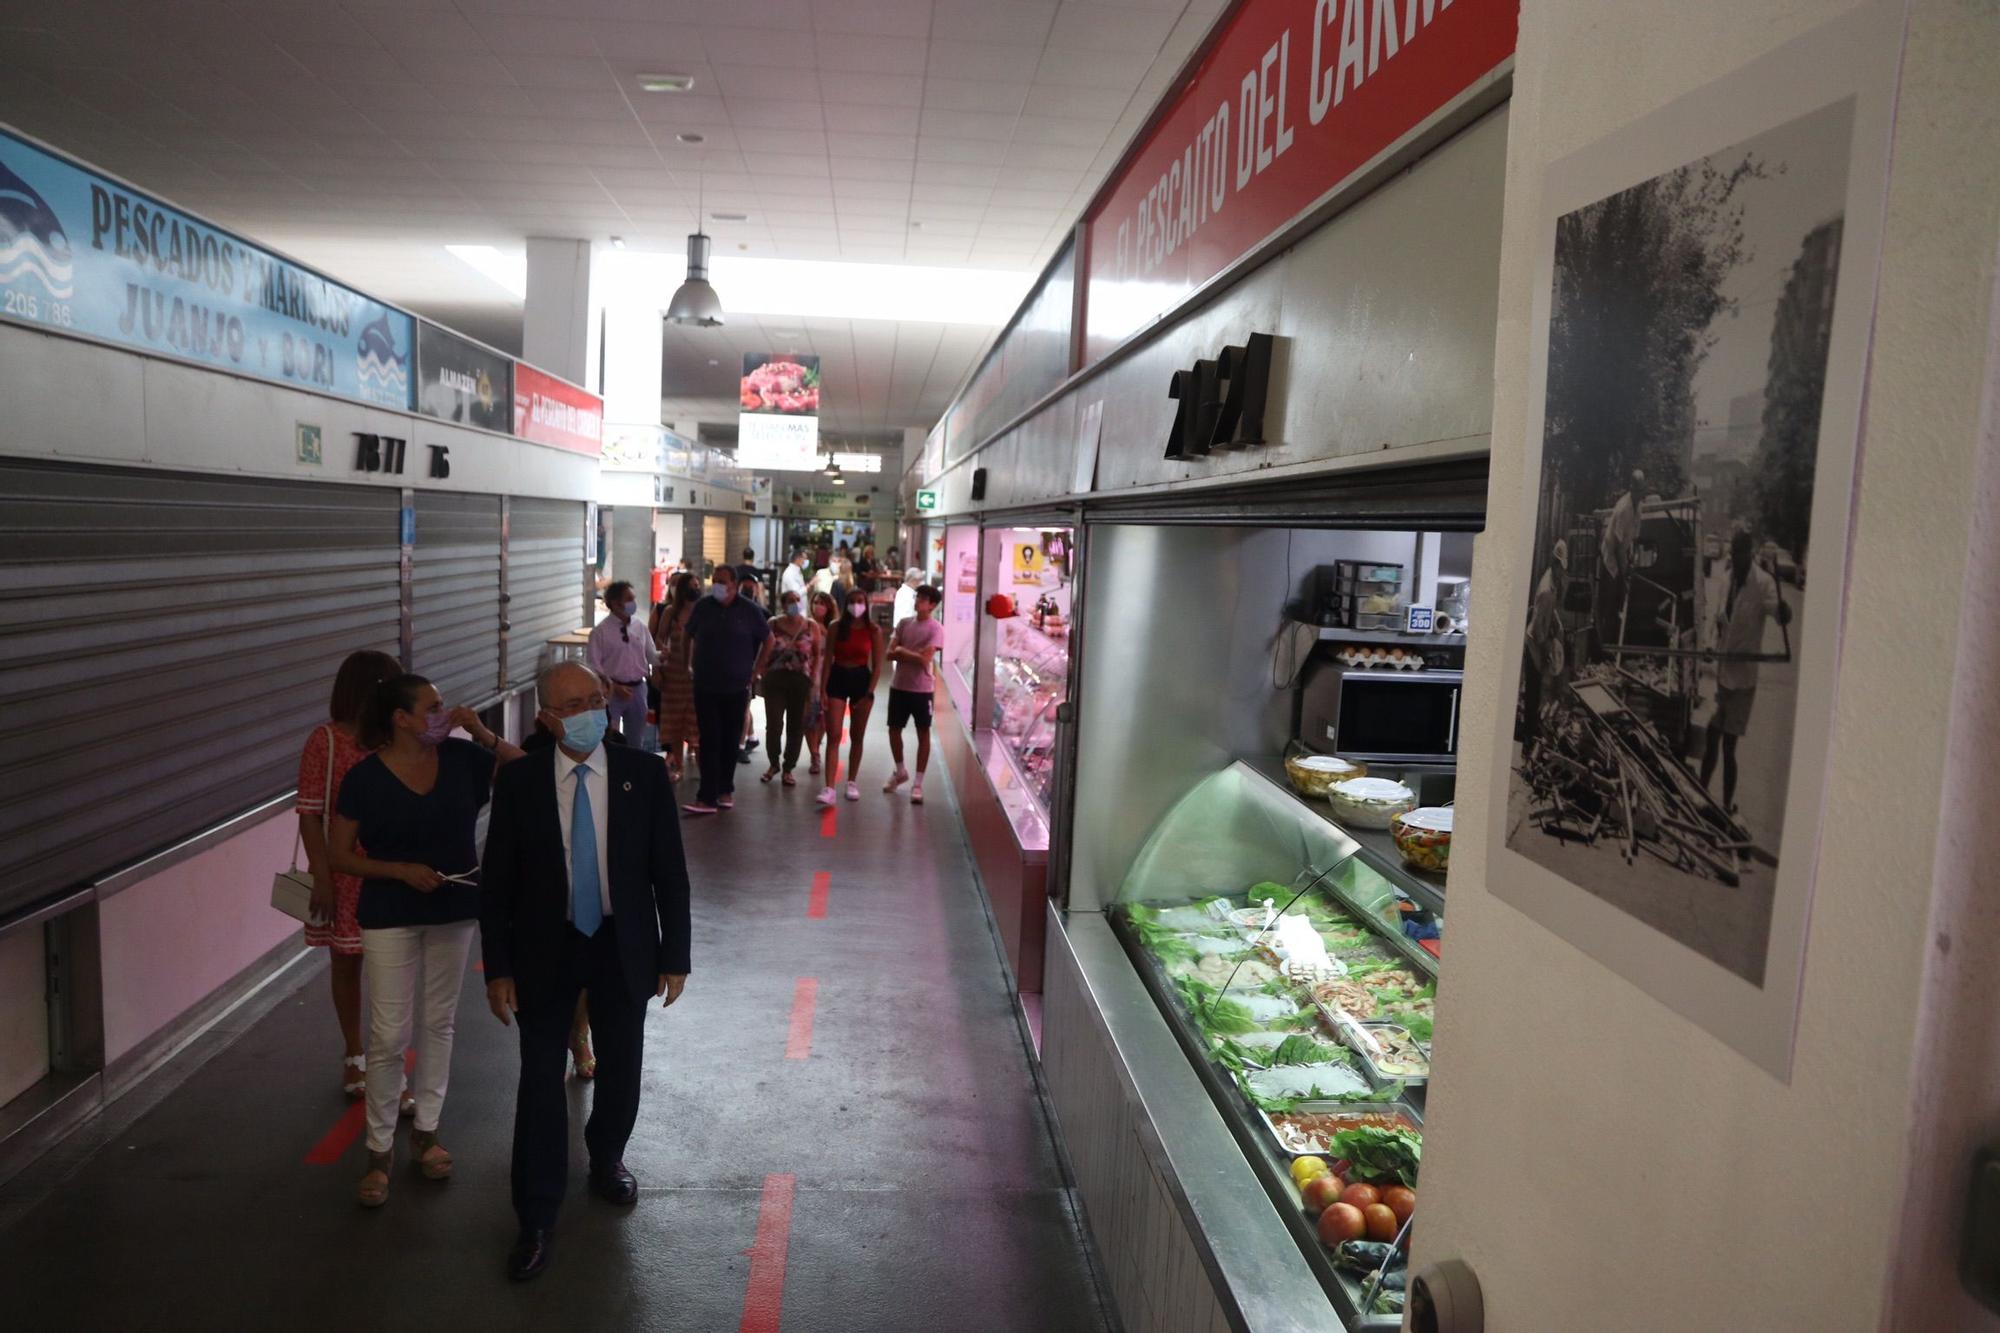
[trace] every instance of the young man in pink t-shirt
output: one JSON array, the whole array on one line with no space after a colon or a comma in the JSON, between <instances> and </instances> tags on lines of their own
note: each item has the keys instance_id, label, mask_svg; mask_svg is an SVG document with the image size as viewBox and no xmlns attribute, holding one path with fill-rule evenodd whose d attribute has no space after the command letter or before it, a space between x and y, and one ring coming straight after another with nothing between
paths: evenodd
<instances>
[{"instance_id":1,"label":"young man in pink t-shirt","mask_svg":"<svg viewBox=\"0 0 2000 1333\"><path fill-rule=\"evenodd\" d=\"M916 589L916 615L894 628L886 658L893 666L888 712L888 736L895 769L883 791L891 793L912 777L904 766L903 726L913 720L917 731L916 772L909 797L914 805L923 802L923 781L930 755L936 661L943 647L944 633L934 614L943 600L940 590L926 584Z\"/></svg>"}]
</instances>

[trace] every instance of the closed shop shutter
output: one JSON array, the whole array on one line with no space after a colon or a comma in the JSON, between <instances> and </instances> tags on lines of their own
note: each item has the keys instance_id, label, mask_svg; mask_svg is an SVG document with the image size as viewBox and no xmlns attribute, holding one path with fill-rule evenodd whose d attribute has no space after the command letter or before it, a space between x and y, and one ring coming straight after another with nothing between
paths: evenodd
<instances>
[{"instance_id":1,"label":"closed shop shutter","mask_svg":"<svg viewBox=\"0 0 2000 1333\"><path fill-rule=\"evenodd\" d=\"M507 673L510 686L531 684L539 670L548 640L589 624L585 604L585 506L582 502L521 498L510 499L507 538Z\"/></svg>"},{"instance_id":2,"label":"closed shop shutter","mask_svg":"<svg viewBox=\"0 0 2000 1333\"><path fill-rule=\"evenodd\" d=\"M396 654L399 637L399 493L392 489L6 461L0 466L0 727L0 912L91 880L293 788L309 728L324 720L332 677L347 652L368 647Z\"/></svg>"},{"instance_id":3,"label":"closed shop shutter","mask_svg":"<svg viewBox=\"0 0 2000 1333\"><path fill-rule=\"evenodd\" d=\"M727 520L722 516L704 514L701 518L702 528L702 559L710 565L715 566L733 562L728 546Z\"/></svg>"},{"instance_id":4,"label":"closed shop shutter","mask_svg":"<svg viewBox=\"0 0 2000 1333\"><path fill-rule=\"evenodd\" d=\"M412 670L430 678L449 704L480 705L500 692L500 571L501 505L499 497L419 491L415 498L415 542L412 565Z\"/></svg>"},{"instance_id":5,"label":"closed shop shutter","mask_svg":"<svg viewBox=\"0 0 2000 1333\"><path fill-rule=\"evenodd\" d=\"M748 516L729 516L726 521L727 541L726 554L729 562L735 563L741 560L743 551L752 545L751 538L751 523Z\"/></svg>"}]
</instances>

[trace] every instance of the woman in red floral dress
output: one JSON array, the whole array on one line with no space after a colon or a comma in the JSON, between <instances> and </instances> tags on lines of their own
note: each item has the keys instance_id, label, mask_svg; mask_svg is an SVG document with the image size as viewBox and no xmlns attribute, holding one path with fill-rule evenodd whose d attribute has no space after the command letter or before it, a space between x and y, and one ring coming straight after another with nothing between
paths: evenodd
<instances>
[{"instance_id":1,"label":"woman in red floral dress","mask_svg":"<svg viewBox=\"0 0 2000 1333\"><path fill-rule=\"evenodd\" d=\"M358 878L333 873L325 839L326 816L348 771L369 754L356 739L356 726L363 707L379 683L400 675L402 669L395 657L365 649L349 655L337 673L329 702L329 721L312 730L301 755L296 806L300 834L314 883L313 903L315 919L305 926L305 942L331 950L330 978L333 1002L345 1047L342 1068L342 1089L350 1099L360 1099L365 1089L365 1061L360 1026L362 959L362 937L356 914L362 884Z\"/></svg>"}]
</instances>

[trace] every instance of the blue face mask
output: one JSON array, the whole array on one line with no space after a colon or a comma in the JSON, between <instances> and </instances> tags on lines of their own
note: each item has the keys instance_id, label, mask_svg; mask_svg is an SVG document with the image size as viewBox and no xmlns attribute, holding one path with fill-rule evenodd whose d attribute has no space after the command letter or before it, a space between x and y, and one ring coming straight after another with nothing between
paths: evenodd
<instances>
[{"instance_id":1,"label":"blue face mask","mask_svg":"<svg viewBox=\"0 0 2000 1333\"><path fill-rule=\"evenodd\" d=\"M733 598L733 586L717 583L711 587L711 595L720 602L727 603Z\"/></svg>"},{"instance_id":2,"label":"blue face mask","mask_svg":"<svg viewBox=\"0 0 2000 1333\"><path fill-rule=\"evenodd\" d=\"M636 613L637 605L636 601L629 600L622 604L621 610L623 615L628 619L632 618Z\"/></svg>"},{"instance_id":3,"label":"blue face mask","mask_svg":"<svg viewBox=\"0 0 2000 1333\"><path fill-rule=\"evenodd\" d=\"M562 719L564 733L562 745L573 752L588 753L596 749L606 734L608 723L607 710L600 708L586 711L571 717Z\"/></svg>"}]
</instances>

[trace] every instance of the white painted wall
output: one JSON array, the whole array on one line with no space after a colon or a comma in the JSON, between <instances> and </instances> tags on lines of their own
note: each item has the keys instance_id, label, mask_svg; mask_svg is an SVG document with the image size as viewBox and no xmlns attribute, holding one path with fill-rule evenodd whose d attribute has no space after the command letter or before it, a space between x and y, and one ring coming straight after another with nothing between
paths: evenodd
<instances>
[{"instance_id":1,"label":"white painted wall","mask_svg":"<svg viewBox=\"0 0 2000 1333\"><path fill-rule=\"evenodd\" d=\"M1462 789L1416 1259L1463 1256L1481 1276L1492 1333L1557 1329L1938 1330L1993 1326L1950 1289L1966 1144L1999 1104L1993 1034L1995 940L1990 865L1977 857L2000 810L1992 677L1994 476L1981 470L1981 404L1990 400L1996 245L2000 240L2000 15L1991 4L1914 0L1899 105L1819 868L1805 963L1794 1076L1782 1084L1483 890L1486 797ZM1475 622L1504 624L1531 503L1519 446L1527 418L1528 325L1535 251L1533 186L1541 166L1851 8L1838 0L1745 0L1691 10L1638 0L1525 0L1511 118L1494 400L1490 519L1474 556ZM1512 708L1495 696L1503 638L1474 635L1468 664L1465 774L1486 774ZM1982 592L1964 608L1953 593L1963 585Z\"/></svg>"},{"instance_id":2,"label":"white painted wall","mask_svg":"<svg viewBox=\"0 0 2000 1333\"><path fill-rule=\"evenodd\" d=\"M244 968L300 929L297 923L268 906L272 875L288 863L297 829L297 817L289 810L105 900L99 911L106 1059L112 1062L231 980ZM338 1052L330 1001L326 1001L329 1069Z\"/></svg>"}]
</instances>

